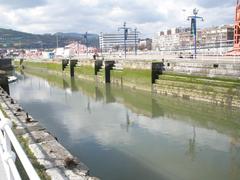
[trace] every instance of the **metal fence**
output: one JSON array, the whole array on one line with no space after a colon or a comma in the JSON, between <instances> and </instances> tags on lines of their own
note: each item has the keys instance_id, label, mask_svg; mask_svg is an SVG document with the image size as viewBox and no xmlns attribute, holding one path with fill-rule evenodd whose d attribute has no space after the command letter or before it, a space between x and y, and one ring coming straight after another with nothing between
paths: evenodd
<instances>
[{"instance_id":1,"label":"metal fence","mask_svg":"<svg viewBox=\"0 0 240 180\"><path fill-rule=\"evenodd\" d=\"M2 111L0 111L0 157L2 160L5 171L6 172L7 180L20 180L22 179L18 170L15 163L16 158L16 154L17 155L25 170L30 180L40 180L40 179L27 156L21 146L13 132L11 128L12 128L12 124L11 120L10 120L3 115Z\"/></svg>"}]
</instances>

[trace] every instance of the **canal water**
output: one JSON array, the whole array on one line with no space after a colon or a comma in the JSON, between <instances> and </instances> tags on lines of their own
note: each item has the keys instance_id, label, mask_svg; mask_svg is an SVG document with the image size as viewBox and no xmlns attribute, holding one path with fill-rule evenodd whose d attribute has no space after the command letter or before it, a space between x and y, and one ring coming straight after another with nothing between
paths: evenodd
<instances>
[{"instance_id":1,"label":"canal water","mask_svg":"<svg viewBox=\"0 0 240 180\"><path fill-rule=\"evenodd\" d=\"M27 111L53 134L72 154L76 156L90 168L90 174L105 180L168 180L224 180L228 179L235 180L240 180L240 110L216 106L217 105L186 100L179 98L156 95L119 86L98 84L94 82L76 79L70 79L67 75L55 74L45 71L39 72L34 71L18 74L19 80L10 85L10 93L23 107Z\"/></svg>"}]
</instances>

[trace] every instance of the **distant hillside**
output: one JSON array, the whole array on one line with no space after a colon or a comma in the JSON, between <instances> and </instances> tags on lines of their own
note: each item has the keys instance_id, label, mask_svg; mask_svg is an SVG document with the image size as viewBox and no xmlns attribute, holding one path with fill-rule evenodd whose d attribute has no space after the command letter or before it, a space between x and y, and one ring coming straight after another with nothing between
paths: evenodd
<instances>
[{"instance_id":1,"label":"distant hillside","mask_svg":"<svg viewBox=\"0 0 240 180\"><path fill-rule=\"evenodd\" d=\"M79 41L84 44L86 43L84 38L84 34L74 33L63 33L59 32L54 34L44 34L42 35L38 34L34 34L16 31L15 30L7 29L0 28L0 48L56 48L57 44L57 37L58 39L58 47L62 47L74 41ZM99 45L98 35L96 34L88 34L87 37L88 41L88 45L94 47L98 47Z\"/></svg>"}]
</instances>

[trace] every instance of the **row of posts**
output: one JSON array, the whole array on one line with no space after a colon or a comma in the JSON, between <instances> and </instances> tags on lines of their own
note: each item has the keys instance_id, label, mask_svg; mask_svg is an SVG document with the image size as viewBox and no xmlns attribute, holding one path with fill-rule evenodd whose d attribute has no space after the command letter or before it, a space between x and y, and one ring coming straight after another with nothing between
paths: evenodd
<instances>
[{"instance_id":1,"label":"row of posts","mask_svg":"<svg viewBox=\"0 0 240 180\"><path fill-rule=\"evenodd\" d=\"M95 60L94 63L94 75L97 76L99 71L101 70L104 64L104 69L105 73L104 82L106 83L110 83L111 81L111 69L112 71L115 65L115 61L111 61ZM151 75L152 83L155 83L155 80L159 78L157 77L162 74L162 73L165 69L164 68L164 64L161 62L152 62ZM62 70L63 72L68 65L70 66L70 76L73 77L75 76L75 68L78 62L78 60L71 60L63 59L62 62Z\"/></svg>"}]
</instances>

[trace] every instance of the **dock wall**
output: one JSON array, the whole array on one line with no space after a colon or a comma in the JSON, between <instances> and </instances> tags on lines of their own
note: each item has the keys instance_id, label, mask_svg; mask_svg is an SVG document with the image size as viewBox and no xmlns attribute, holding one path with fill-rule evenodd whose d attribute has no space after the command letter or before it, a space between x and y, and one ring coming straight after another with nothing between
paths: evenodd
<instances>
[{"instance_id":1,"label":"dock wall","mask_svg":"<svg viewBox=\"0 0 240 180\"><path fill-rule=\"evenodd\" d=\"M215 104L240 107L240 63L231 64L230 62L205 62L207 61L197 62L192 60L172 61L166 60L162 62L154 61L107 61L100 63L96 63L91 60L87 60L83 61L79 61L74 68L75 70L75 77L94 81L102 83L112 83L122 87L124 86L147 91L159 94L170 95L184 98L210 102ZM50 65L43 65L43 63L38 64L31 62L23 63L26 68L47 67L45 68L51 71L55 69L58 72L63 72L56 69L62 65L54 64L51 61L46 63ZM114 66L110 70L109 79L108 77L109 82L106 81L106 63L113 62ZM70 71L68 66L63 73L70 77ZM56 68L52 67L56 65ZM96 69L96 64L98 65Z\"/></svg>"}]
</instances>

